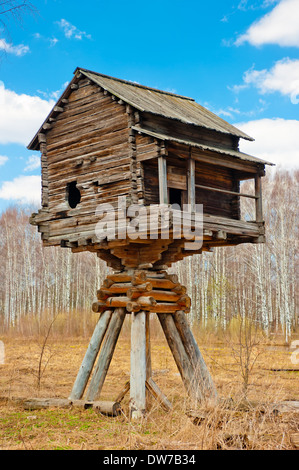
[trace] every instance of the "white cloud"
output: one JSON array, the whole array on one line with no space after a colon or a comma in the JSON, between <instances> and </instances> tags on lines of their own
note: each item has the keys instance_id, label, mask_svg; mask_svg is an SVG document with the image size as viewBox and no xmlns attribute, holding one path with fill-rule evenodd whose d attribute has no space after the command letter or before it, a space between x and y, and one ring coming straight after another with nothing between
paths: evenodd
<instances>
[{"instance_id":1,"label":"white cloud","mask_svg":"<svg viewBox=\"0 0 299 470\"><path fill-rule=\"evenodd\" d=\"M244 73L243 79L244 83L241 85L236 85L231 88L233 91L238 92L252 85L256 87L262 94L278 92L285 96L289 96L293 104L299 104L299 98L296 97L299 95L299 59L292 60L288 58L284 58L283 60L277 61L271 69L256 70L252 68Z\"/></svg>"},{"instance_id":2,"label":"white cloud","mask_svg":"<svg viewBox=\"0 0 299 470\"><path fill-rule=\"evenodd\" d=\"M54 37L55 38L51 38L49 39L50 43L51 48L52 47L56 45L59 41L58 39Z\"/></svg>"},{"instance_id":3,"label":"white cloud","mask_svg":"<svg viewBox=\"0 0 299 470\"><path fill-rule=\"evenodd\" d=\"M55 100L55 102L57 101L63 92L67 87L69 85L69 81L63 83L60 89L50 92L45 92L41 90L37 90L37 93L41 95L46 99L51 99Z\"/></svg>"},{"instance_id":4,"label":"white cloud","mask_svg":"<svg viewBox=\"0 0 299 470\"><path fill-rule=\"evenodd\" d=\"M2 50L6 52L7 53L15 55L20 57L26 54L30 51L29 47L24 45L25 44L14 45L10 43L7 43L5 39L1 39L0 37L0 50Z\"/></svg>"},{"instance_id":5,"label":"white cloud","mask_svg":"<svg viewBox=\"0 0 299 470\"><path fill-rule=\"evenodd\" d=\"M6 156L1 156L0 154L0 166L4 165L8 160L8 157Z\"/></svg>"},{"instance_id":6,"label":"white cloud","mask_svg":"<svg viewBox=\"0 0 299 470\"><path fill-rule=\"evenodd\" d=\"M53 47L60 41L55 37L46 37L37 32L33 34L33 37L38 40L41 40L49 44L51 46L49 47Z\"/></svg>"},{"instance_id":7,"label":"white cloud","mask_svg":"<svg viewBox=\"0 0 299 470\"><path fill-rule=\"evenodd\" d=\"M47 101L37 96L32 96L24 94L18 94L13 91L6 89L3 82L0 81L0 144L17 143L24 145L27 145L33 137L48 114L56 102L52 100Z\"/></svg>"},{"instance_id":8,"label":"white cloud","mask_svg":"<svg viewBox=\"0 0 299 470\"><path fill-rule=\"evenodd\" d=\"M281 0L274 8L271 12L262 17L261 19L250 26L246 33L242 35L236 40L235 44L239 46L248 41L252 46L260 46L266 44L276 44L282 46L292 46L299 47L299 30L298 26L299 22L299 0Z\"/></svg>"},{"instance_id":9,"label":"white cloud","mask_svg":"<svg viewBox=\"0 0 299 470\"><path fill-rule=\"evenodd\" d=\"M15 201L22 204L32 203L36 203L40 204L41 198L41 176L20 176L11 181L5 181L0 188L0 199Z\"/></svg>"},{"instance_id":10,"label":"white cloud","mask_svg":"<svg viewBox=\"0 0 299 470\"><path fill-rule=\"evenodd\" d=\"M77 27L73 25L69 22L64 19L59 20L61 21L57 21L57 23L63 31L66 38L71 39L71 38L79 40L82 40L84 36L85 37L89 39L91 39L91 35L83 31L80 31Z\"/></svg>"},{"instance_id":11,"label":"white cloud","mask_svg":"<svg viewBox=\"0 0 299 470\"><path fill-rule=\"evenodd\" d=\"M40 168L41 164L40 158L39 155L31 155L27 160L26 165L24 169L25 172L29 171L33 171Z\"/></svg>"},{"instance_id":12,"label":"white cloud","mask_svg":"<svg viewBox=\"0 0 299 470\"><path fill-rule=\"evenodd\" d=\"M243 131L255 139L255 142L248 142L241 139L240 146L240 150L244 152L265 160L285 168L299 168L299 147L298 143L299 129L299 120L288 120L277 118L275 119L264 119L234 124L238 128Z\"/></svg>"}]
</instances>

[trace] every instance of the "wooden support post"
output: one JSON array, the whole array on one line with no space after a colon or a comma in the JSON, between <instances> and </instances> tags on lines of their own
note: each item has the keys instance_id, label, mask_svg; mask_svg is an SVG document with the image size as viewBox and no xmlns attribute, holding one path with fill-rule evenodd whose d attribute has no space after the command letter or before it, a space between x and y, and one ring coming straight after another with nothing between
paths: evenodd
<instances>
[{"instance_id":1,"label":"wooden support post","mask_svg":"<svg viewBox=\"0 0 299 470\"><path fill-rule=\"evenodd\" d=\"M256 214L256 222L262 222L263 220L262 200L262 185L261 176L257 175L255 175L255 194L256 200L255 198Z\"/></svg>"},{"instance_id":2,"label":"wooden support post","mask_svg":"<svg viewBox=\"0 0 299 470\"><path fill-rule=\"evenodd\" d=\"M146 312L146 321L145 325L146 335L146 379L150 378L152 374L151 355L150 333L150 312Z\"/></svg>"},{"instance_id":3,"label":"wooden support post","mask_svg":"<svg viewBox=\"0 0 299 470\"><path fill-rule=\"evenodd\" d=\"M186 316L184 311L177 311L173 316L174 322L179 333L187 354L189 358L193 368L194 372L194 376L193 380L197 383L201 391L202 396L208 399L212 399L216 398L217 394L212 378L206 365L203 357L200 351L196 341L190 328L188 324Z\"/></svg>"},{"instance_id":4,"label":"wooden support post","mask_svg":"<svg viewBox=\"0 0 299 470\"><path fill-rule=\"evenodd\" d=\"M130 414L132 419L139 419L144 416L146 409L146 374L147 370L146 363L146 312L142 311L138 313L132 313L131 332L131 361L130 384Z\"/></svg>"},{"instance_id":5,"label":"wooden support post","mask_svg":"<svg viewBox=\"0 0 299 470\"><path fill-rule=\"evenodd\" d=\"M105 311L100 317L98 321L89 344L84 358L80 368L75 382L71 393L69 399L72 400L77 400L81 399L83 395L89 378L97 356L112 315L112 311Z\"/></svg>"},{"instance_id":6,"label":"wooden support post","mask_svg":"<svg viewBox=\"0 0 299 470\"><path fill-rule=\"evenodd\" d=\"M152 374L151 351L150 336L150 317L151 313L150 312L146 312L145 324L146 346L146 378L147 382L151 378ZM147 409L150 405L151 401L151 395L149 391L148 387L146 387L146 407Z\"/></svg>"},{"instance_id":7,"label":"wooden support post","mask_svg":"<svg viewBox=\"0 0 299 470\"><path fill-rule=\"evenodd\" d=\"M164 157L159 157L158 160L158 164L159 182L159 186L160 204L168 204L167 182L167 169L166 158Z\"/></svg>"},{"instance_id":8,"label":"wooden support post","mask_svg":"<svg viewBox=\"0 0 299 470\"><path fill-rule=\"evenodd\" d=\"M112 315L106 334L96 367L95 368L87 393L86 401L95 401L99 396L101 392L115 348L123 323L125 318L126 312L124 308L117 308Z\"/></svg>"},{"instance_id":9,"label":"wooden support post","mask_svg":"<svg viewBox=\"0 0 299 470\"><path fill-rule=\"evenodd\" d=\"M188 163L188 203L190 207L191 212L195 212L196 197L195 190L195 160L190 157Z\"/></svg>"},{"instance_id":10,"label":"wooden support post","mask_svg":"<svg viewBox=\"0 0 299 470\"><path fill-rule=\"evenodd\" d=\"M170 348L188 394L197 401L200 401L202 398L201 390L197 383L194 379L194 370L192 366L191 362L187 354L180 336L173 319L173 315L165 313L161 314L161 312L158 317L165 335L167 341Z\"/></svg>"}]
</instances>

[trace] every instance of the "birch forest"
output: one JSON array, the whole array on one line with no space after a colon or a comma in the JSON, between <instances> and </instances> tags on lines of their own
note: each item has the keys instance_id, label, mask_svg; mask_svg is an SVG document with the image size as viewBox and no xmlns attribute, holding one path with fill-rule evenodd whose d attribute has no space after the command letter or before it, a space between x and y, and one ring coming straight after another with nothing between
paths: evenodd
<instances>
[{"instance_id":1,"label":"birch forest","mask_svg":"<svg viewBox=\"0 0 299 470\"><path fill-rule=\"evenodd\" d=\"M288 172L277 169L269 172L263 180L263 206L266 229L266 244L246 244L235 247L216 248L214 252L190 257L172 266L171 270L179 275L180 280L187 288L192 300L192 309L188 318L192 324L204 328L212 325L215 330L225 330L234 317L249 317L261 327L266 335L278 332L283 333L286 342L290 341L292 333L298 325L298 251L298 188L299 172ZM15 331L22 334L24 325L38 325L45 316L50 320L59 315L70 325L80 318L86 323L91 316L91 306L97 290L110 269L92 253L72 254L71 250L59 248L44 248L36 228L29 225L29 215L37 208L13 207L3 212L0 218L0 332ZM246 202L242 209L244 217L252 217L253 208ZM245 181L244 192L250 190ZM86 332L83 327L78 333Z\"/></svg>"}]
</instances>

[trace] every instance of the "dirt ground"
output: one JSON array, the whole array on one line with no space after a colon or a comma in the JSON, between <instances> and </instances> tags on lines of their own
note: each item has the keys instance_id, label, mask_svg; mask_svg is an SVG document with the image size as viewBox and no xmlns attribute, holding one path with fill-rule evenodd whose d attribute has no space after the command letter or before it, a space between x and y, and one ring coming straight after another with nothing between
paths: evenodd
<instances>
[{"instance_id":1,"label":"dirt ground","mask_svg":"<svg viewBox=\"0 0 299 470\"><path fill-rule=\"evenodd\" d=\"M219 400L212 406L207 404L195 405L190 402L167 344L163 338L157 337L151 340L153 376L156 382L172 404L172 410L166 413L153 398L143 421L131 421L129 415L129 393L122 401L122 413L116 417L103 416L94 410L74 408L68 409L57 408L38 410L26 410L15 398L49 397L54 398L68 398L88 344L88 338L51 338L47 341L39 375L38 373L43 337L39 340L33 338L1 337L5 347L5 361L0 366L0 450L153 450L258 449L295 449L299 448L299 408L282 412L275 409L274 403L299 400L299 372L287 370L272 370L299 368L291 362L291 350L281 345L265 343L258 346L254 352L257 358L250 373L247 400L242 395L244 380L232 345L215 341L198 342L216 386ZM120 336L101 396L101 400L115 400L129 378L130 362L130 340L125 332ZM41 380L38 388L38 374Z\"/></svg>"}]
</instances>

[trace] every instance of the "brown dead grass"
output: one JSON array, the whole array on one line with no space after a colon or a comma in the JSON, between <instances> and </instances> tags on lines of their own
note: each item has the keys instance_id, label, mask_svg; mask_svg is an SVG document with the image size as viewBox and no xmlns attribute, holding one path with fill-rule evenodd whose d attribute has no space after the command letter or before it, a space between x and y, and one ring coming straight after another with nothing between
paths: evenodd
<instances>
[{"instance_id":1,"label":"brown dead grass","mask_svg":"<svg viewBox=\"0 0 299 470\"><path fill-rule=\"evenodd\" d=\"M156 334L151 342L154 379L173 405L173 410L167 414L153 399L150 408L142 422L132 422L129 418L129 396L125 397L122 403L123 414L114 418L102 416L93 410L67 409L53 409L26 411L11 398L50 397L67 398L69 394L88 344L88 338L50 338L47 344L43 363L46 367L42 376L40 390L37 389L37 372L41 349L42 339L7 336L0 338L5 343L5 364L0 366L0 447L4 450L78 449L175 450L232 449L296 449L293 438L299 431L298 413L273 413L273 403L283 400L298 400L298 372L272 372L271 368L294 368L290 360L291 350L278 345L259 344L259 355L251 376L247 402L241 399L242 381L239 368L234 358L229 344L217 342L214 338L203 344L198 337L199 345L215 382L220 400L216 406L203 405L195 409L186 394L179 374L164 338ZM114 400L129 377L130 363L130 342L126 330L121 334L100 399Z\"/></svg>"}]
</instances>

